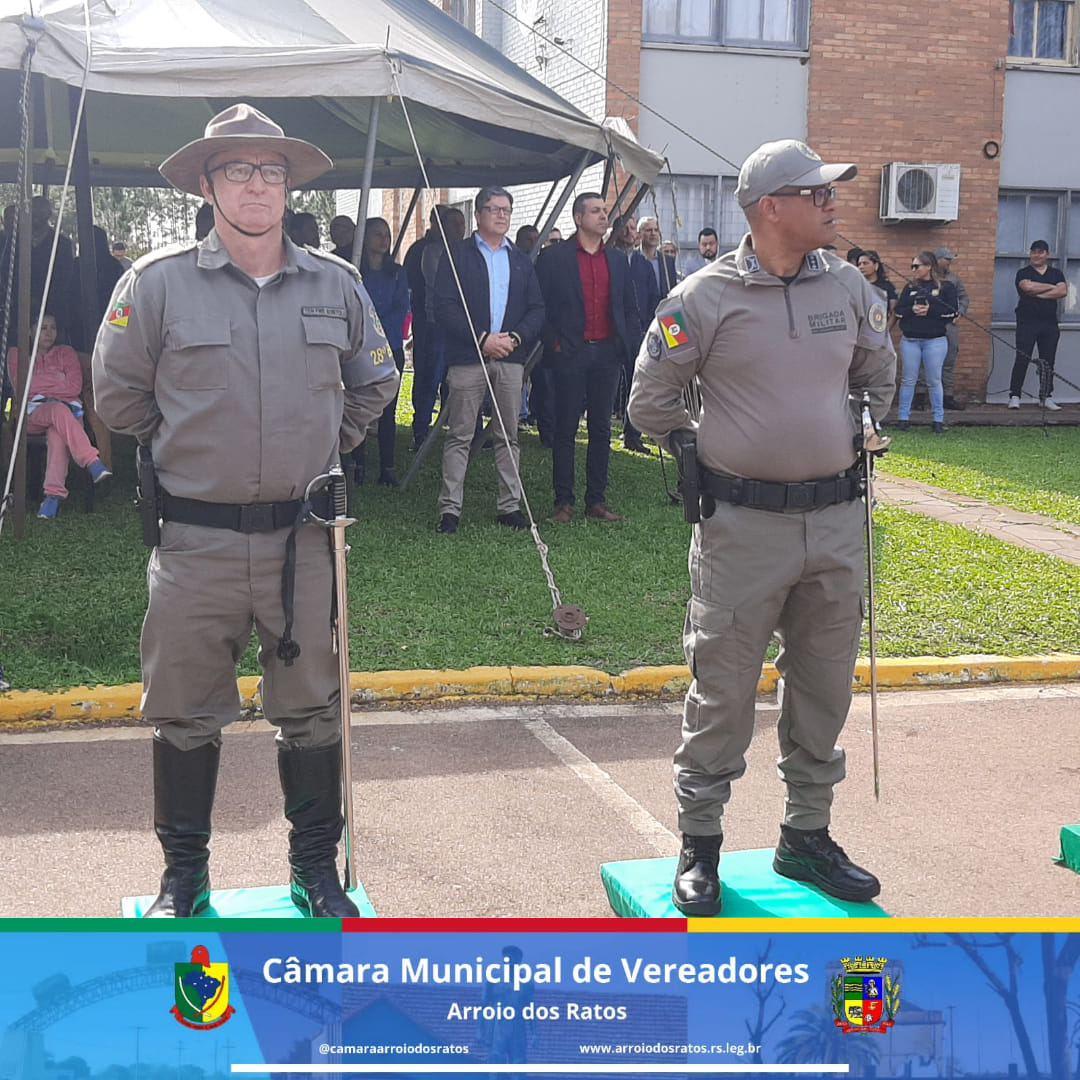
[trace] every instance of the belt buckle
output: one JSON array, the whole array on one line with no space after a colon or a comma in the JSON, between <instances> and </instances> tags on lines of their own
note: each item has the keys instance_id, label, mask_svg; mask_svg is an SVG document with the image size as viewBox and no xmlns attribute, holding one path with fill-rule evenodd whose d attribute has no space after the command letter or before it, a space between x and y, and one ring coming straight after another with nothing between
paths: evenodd
<instances>
[{"instance_id":1,"label":"belt buckle","mask_svg":"<svg viewBox=\"0 0 1080 1080\"><path fill-rule=\"evenodd\" d=\"M803 482L787 484L787 489L785 503L788 508L801 509L809 508L814 505L815 491L816 485L812 483Z\"/></svg>"},{"instance_id":2,"label":"belt buckle","mask_svg":"<svg viewBox=\"0 0 1080 1080\"><path fill-rule=\"evenodd\" d=\"M238 531L245 534L273 531L274 525L273 504L263 503L259 504L246 504L239 507Z\"/></svg>"}]
</instances>

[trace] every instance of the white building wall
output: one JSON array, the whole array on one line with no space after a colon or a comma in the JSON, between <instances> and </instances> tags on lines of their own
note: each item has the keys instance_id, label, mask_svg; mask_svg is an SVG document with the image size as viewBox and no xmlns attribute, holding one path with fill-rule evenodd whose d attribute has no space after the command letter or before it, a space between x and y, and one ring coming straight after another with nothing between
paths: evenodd
<instances>
[{"instance_id":1,"label":"white building wall","mask_svg":"<svg viewBox=\"0 0 1080 1080\"><path fill-rule=\"evenodd\" d=\"M604 119L606 106L606 86L603 74L607 63L606 36L607 0L499 0L516 18L510 17L491 4L477 0L477 33L530 75L542 82L599 123ZM521 225L534 223L550 189L550 184L518 185L510 189L515 198L511 237ZM577 191L598 190L603 178L603 165L598 165L586 171L577 187ZM557 222L564 236L574 231L569 202ZM547 43L545 38L563 42L561 48Z\"/></svg>"}]
</instances>

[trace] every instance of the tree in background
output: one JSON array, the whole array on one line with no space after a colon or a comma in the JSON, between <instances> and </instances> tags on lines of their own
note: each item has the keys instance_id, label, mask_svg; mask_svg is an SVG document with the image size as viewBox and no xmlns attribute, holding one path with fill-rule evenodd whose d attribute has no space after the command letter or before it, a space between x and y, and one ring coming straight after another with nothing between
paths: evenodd
<instances>
[{"instance_id":1,"label":"tree in background","mask_svg":"<svg viewBox=\"0 0 1080 1080\"><path fill-rule=\"evenodd\" d=\"M194 236L194 218L202 200L169 188L94 188L92 194L94 222L105 230L110 242L121 241L127 245L127 257L134 258L168 244L186 241ZM325 245L328 238L329 223L336 213L334 193L330 191L297 191L290 194L290 205L294 211L314 213ZM74 191L69 189L61 222L61 231L77 241L77 229ZM0 208L18 201L18 193L14 184L0 184ZM59 210L60 188L52 187L47 194Z\"/></svg>"}]
</instances>

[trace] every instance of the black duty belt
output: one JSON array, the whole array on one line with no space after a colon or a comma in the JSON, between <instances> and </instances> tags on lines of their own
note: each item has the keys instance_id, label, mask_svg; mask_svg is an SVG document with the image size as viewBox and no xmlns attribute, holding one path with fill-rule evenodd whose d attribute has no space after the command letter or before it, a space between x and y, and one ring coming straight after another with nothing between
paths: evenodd
<instances>
[{"instance_id":1,"label":"black duty belt","mask_svg":"<svg viewBox=\"0 0 1080 1080\"><path fill-rule=\"evenodd\" d=\"M780 482L731 477L714 473L702 467L700 485L703 493L730 504L769 511L804 510L834 505L855 500L862 494L861 474L854 468L838 476L800 482Z\"/></svg>"},{"instance_id":2,"label":"black duty belt","mask_svg":"<svg viewBox=\"0 0 1080 1080\"><path fill-rule=\"evenodd\" d=\"M303 500L298 499L282 502L243 504L224 504L174 496L162 490L161 495L161 517L165 521L227 529L246 534L267 532L293 527L303 505ZM324 489L314 494L311 501L311 510L324 519L332 517L329 492Z\"/></svg>"}]
</instances>

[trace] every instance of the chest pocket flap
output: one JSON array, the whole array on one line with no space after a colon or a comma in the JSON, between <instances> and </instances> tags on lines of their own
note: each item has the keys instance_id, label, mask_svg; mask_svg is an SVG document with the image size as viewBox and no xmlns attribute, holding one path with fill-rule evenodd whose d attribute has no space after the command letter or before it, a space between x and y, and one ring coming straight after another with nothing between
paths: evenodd
<instances>
[{"instance_id":1,"label":"chest pocket flap","mask_svg":"<svg viewBox=\"0 0 1080 1080\"><path fill-rule=\"evenodd\" d=\"M350 349L346 319L329 316L302 315L302 321L306 345L305 354L309 390L336 390L342 386L341 359Z\"/></svg>"},{"instance_id":2,"label":"chest pocket flap","mask_svg":"<svg viewBox=\"0 0 1080 1080\"><path fill-rule=\"evenodd\" d=\"M175 373L175 381L178 389L191 390L227 389L229 384L228 355L232 342L230 319L223 316L180 317L168 323L166 339Z\"/></svg>"},{"instance_id":3,"label":"chest pocket flap","mask_svg":"<svg viewBox=\"0 0 1080 1080\"><path fill-rule=\"evenodd\" d=\"M346 322L343 318L320 316L310 316L304 315L303 322L305 339L308 345L330 345L344 352L348 351L349 345Z\"/></svg>"}]
</instances>

